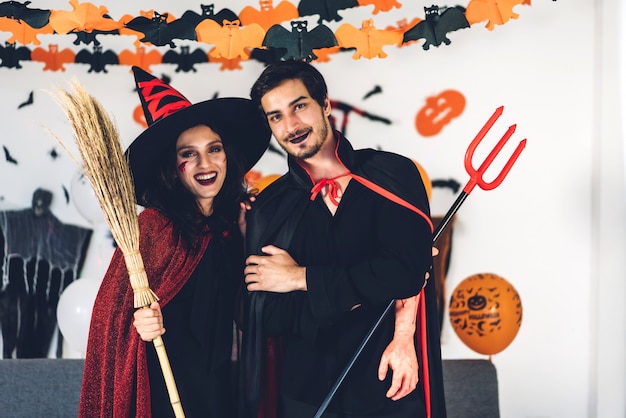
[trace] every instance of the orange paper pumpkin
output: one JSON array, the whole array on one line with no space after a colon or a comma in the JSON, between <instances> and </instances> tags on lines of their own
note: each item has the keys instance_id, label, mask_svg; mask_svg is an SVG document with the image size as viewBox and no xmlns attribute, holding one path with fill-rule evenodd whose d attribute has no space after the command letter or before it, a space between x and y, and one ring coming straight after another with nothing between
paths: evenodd
<instances>
[{"instance_id":1,"label":"orange paper pumpkin","mask_svg":"<svg viewBox=\"0 0 626 418\"><path fill-rule=\"evenodd\" d=\"M522 306L520 298L514 287L502 277L488 273L483 273L469 276L458 284L451 296L449 307L449 315L452 326L458 337L471 349L481 354L490 355L497 354L509 346L516 336L520 328L522 320Z\"/></svg>"},{"instance_id":2,"label":"orange paper pumpkin","mask_svg":"<svg viewBox=\"0 0 626 418\"><path fill-rule=\"evenodd\" d=\"M460 115L464 109L466 101L462 93L455 90L446 90L435 96L431 96L426 99L426 103L417 114L415 122L417 131L423 136L433 136L439 133L443 128L447 124L454 118Z\"/></svg>"},{"instance_id":3,"label":"orange paper pumpkin","mask_svg":"<svg viewBox=\"0 0 626 418\"><path fill-rule=\"evenodd\" d=\"M432 184L430 179L424 168L420 165L417 161L413 160L414 163L418 169L425 187L428 199L430 200L431 198L432 188Z\"/></svg>"}]
</instances>

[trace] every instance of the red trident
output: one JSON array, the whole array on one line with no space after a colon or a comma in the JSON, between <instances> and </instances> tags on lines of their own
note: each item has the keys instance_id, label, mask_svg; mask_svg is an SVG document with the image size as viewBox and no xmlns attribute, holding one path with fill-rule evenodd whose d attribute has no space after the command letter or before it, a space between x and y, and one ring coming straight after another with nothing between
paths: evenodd
<instances>
[{"instance_id":1,"label":"red trident","mask_svg":"<svg viewBox=\"0 0 626 418\"><path fill-rule=\"evenodd\" d=\"M525 147L526 139L521 141L497 177L491 182L486 182L483 177L486 171L515 131L516 125L511 125L480 166L476 170L472 164L473 155L477 147L502 113L504 107L500 105L470 144L465 155L465 167L470 179L433 234L433 246L449 222L476 185L485 190L492 190L500 185ZM327 408L343 381L376 330L391 309L395 304L396 300L392 300L369 331L340 375L317 411L314 418L320 418ZM427 359L427 353L425 337L426 313L424 291L420 293L419 308L421 312L421 318L422 336L420 336L421 349L425 360ZM428 379L425 379L424 385L427 414L430 418L430 393ZM420 366L424 369L423 375L428 377L428 362Z\"/></svg>"}]
</instances>

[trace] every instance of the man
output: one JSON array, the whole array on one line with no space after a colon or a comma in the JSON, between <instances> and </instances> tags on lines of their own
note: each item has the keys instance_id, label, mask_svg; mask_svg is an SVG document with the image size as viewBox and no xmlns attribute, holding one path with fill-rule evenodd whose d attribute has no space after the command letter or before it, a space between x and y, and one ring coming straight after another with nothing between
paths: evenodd
<instances>
[{"instance_id":1,"label":"man","mask_svg":"<svg viewBox=\"0 0 626 418\"><path fill-rule=\"evenodd\" d=\"M395 154L371 150L355 151L341 133L332 131L330 120L331 108L324 79L312 65L303 62L285 61L268 66L251 89L251 98L259 104L277 141L288 154L289 172L266 188L258 197L248 219L247 247L249 254L245 271L248 290L252 292L248 333L243 336L252 339L258 354L261 330L265 336L283 336L286 340L286 350L281 374L278 404L279 417L313 417L361 342L391 300L406 300L397 304L398 316L388 315L371 338L329 404L324 417L379 417L392 418L445 417L437 314L433 285L425 287L427 274L431 268L432 224L425 190L417 169L411 160ZM420 363L417 390L400 388L393 377L394 361L388 356L396 350L415 351L413 335L418 300L422 318L430 320L417 326L424 337L418 351ZM411 298L423 289L425 297ZM245 392L249 400L251 395L258 387Z\"/></svg>"}]
</instances>

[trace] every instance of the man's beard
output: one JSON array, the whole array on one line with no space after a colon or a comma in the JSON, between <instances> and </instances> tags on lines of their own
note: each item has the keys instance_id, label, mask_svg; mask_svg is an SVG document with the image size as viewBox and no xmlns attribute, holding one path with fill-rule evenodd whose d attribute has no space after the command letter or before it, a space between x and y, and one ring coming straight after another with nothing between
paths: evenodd
<instances>
[{"instance_id":1,"label":"man's beard","mask_svg":"<svg viewBox=\"0 0 626 418\"><path fill-rule=\"evenodd\" d=\"M323 122L320 126L318 139L320 139L312 145L308 149L304 149L299 152L297 150L289 149L281 142L278 143L290 156L298 160L305 160L310 158L314 156L319 152L327 138L329 131L329 125L327 120L323 118ZM315 133L315 129L311 129L308 133ZM297 132L294 137L302 134Z\"/></svg>"}]
</instances>

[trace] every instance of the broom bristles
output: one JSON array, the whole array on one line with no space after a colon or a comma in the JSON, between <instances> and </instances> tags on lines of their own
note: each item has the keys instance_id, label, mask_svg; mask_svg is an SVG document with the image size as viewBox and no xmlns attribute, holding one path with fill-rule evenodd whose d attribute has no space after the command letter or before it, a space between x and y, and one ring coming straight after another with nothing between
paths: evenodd
<instances>
[{"instance_id":1,"label":"broom bristles","mask_svg":"<svg viewBox=\"0 0 626 418\"><path fill-rule=\"evenodd\" d=\"M71 83L71 90L57 89L55 99L69 119L77 146L84 165L83 172L90 182L115 240L125 258L131 284L134 291L134 304L136 308L148 306L159 298L150 290L139 250L139 231L135 201L135 192L131 173L120 143L118 130L103 107L93 96L89 95L77 80Z\"/></svg>"}]
</instances>

